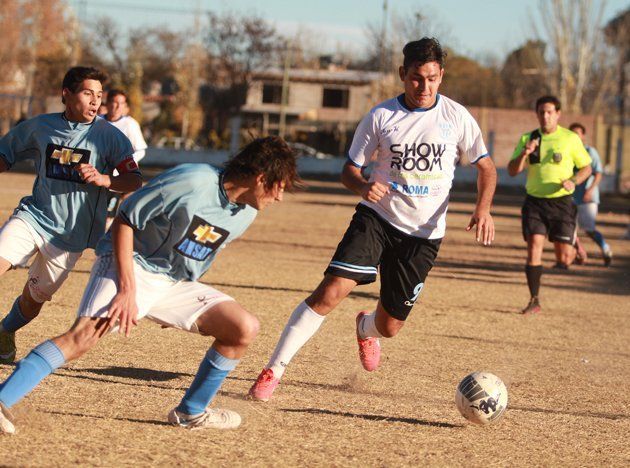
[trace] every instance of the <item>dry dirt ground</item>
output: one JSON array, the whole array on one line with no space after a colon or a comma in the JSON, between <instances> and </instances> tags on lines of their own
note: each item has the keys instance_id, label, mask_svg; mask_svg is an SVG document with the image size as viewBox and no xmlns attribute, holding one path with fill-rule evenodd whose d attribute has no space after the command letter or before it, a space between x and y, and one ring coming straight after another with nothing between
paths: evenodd
<instances>
[{"instance_id":1,"label":"dry dirt ground","mask_svg":"<svg viewBox=\"0 0 630 468\"><path fill-rule=\"evenodd\" d=\"M464 229L472 206L470 193L456 192L450 207L447 236L419 301L398 337L384 341L382 366L374 374L362 371L357 356L354 327L355 313L375 306L378 285L359 287L324 323L320 331L294 359L273 399L265 405L244 400L245 394L269 356L290 312L317 284L353 212L356 199L336 183L312 182L311 189L263 212L246 235L223 252L203 280L233 296L261 319L261 333L237 369L229 376L214 404L238 410L245 421L237 431L188 431L165 424L167 411L179 402L209 344L208 339L142 321L129 339L111 335L93 352L49 377L14 409L19 434L0 438L0 465L17 466L120 465L259 466L630 466L630 331L630 241L619 241L628 220L624 213L602 213L599 225L616 252L613 267L605 270L597 257L587 266L561 272L545 269L542 292L543 313L529 318L516 313L529 299L523 271L525 252L519 229L518 196L498 196L494 214L497 227L496 245L482 249ZM488 370L502 377L509 389L509 407L503 420L491 427L472 426L460 416L453 402L457 381L473 370ZM18 334L18 357L22 357L35 345L62 332L72 323L94 256L90 251L40 317ZM0 189L0 218L6 219L20 197L30 191L32 175L3 173ZM7 311L26 280L26 269L9 272L1 281L0 311ZM0 365L0 380L8 376L13 367ZM552 266L552 251L545 251L545 267ZM596 248L590 240L585 243L595 258Z\"/></svg>"}]
</instances>

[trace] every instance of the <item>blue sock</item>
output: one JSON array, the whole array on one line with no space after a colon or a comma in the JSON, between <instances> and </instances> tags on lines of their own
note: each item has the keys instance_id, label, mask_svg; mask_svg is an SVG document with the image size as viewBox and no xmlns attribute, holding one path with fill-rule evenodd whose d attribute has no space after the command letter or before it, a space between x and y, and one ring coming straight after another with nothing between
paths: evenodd
<instances>
[{"instance_id":1,"label":"blue sock","mask_svg":"<svg viewBox=\"0 0 630 468\"><path fill-rule=\"evenodd\" d=\"M49 340L39 345L35 348L23 359L18 363L14 371L5 382L0 385L0 400L5 406L9 408L19 401L42 381L46 377L66 362L63 353L53 342Z\"/></svg>"},{"instance_id":2,"label":"blue sock","mask_svg":"<svg viewBox=\"0 0 630 468\"><path fill-rule=\"evenodd\" d=\"M595 241L602 251L602 252L607 253L610 249L609 245L606 242L603 236L599 231L595 230L596 231L591 231L586 233Z\"/></svg>"},{"instance_id":3,"label":"blue sock","mask_svg":"<svg viewBox=\"0 0 630 468\"><path fill-rule=\"evenodd\" d=\"M229 372L235 368L239 361L234 359L229 359L223 356L213 348L210 348L205 356L191 385L185 394L180 404L176 409L180 412L189 415L197 415L203 413L208 405L215 395Z\"/></svg>"},{"instance_id":4,"label":"blue sock","mask_svg":"<svg viewBox=\"0 0 630 468\"><path fill-rule=\"evenodd\" d=\"M4 331L10 332L14 332L18 330L30 322L30 320L26 319L23 315L20 308L19 303L20 296L14 302L11 309L9 313L3 320L1 324Z\"/></svg>"}]
</instances>

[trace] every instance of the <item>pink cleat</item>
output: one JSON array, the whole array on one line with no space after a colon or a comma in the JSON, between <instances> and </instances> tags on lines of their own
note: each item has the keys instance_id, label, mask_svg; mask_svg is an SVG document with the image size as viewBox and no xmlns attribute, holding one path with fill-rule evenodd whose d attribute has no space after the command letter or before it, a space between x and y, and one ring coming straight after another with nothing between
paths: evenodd
<instances>
[{"instance_id":1,"label":"pink cleat","mask_svg":"<svg viewBox=\"0 0 630 468\"><path fill-rule=\"evenodd\" d=\"M380 352L381 354L380 342L378 338L372 337L364 339L360 338L358 328L360 322L363 316L367 314L367 312L363 311L356 316L357 332L357 340L359 347L359 355L361 363L364 369L368 371L373 371L378 368L380 361Z\"/></svg>"},{"instance_id":2,"label":"pink cleat","mask_svg":"<svg viewBox=\"0 0 630 468\"><path fill-rule=\"evenodd\" d=\"M275 389L279 385L280 379L275 379L272 369L263 369L256 381L250 389L248 394L249 398L259 401L266 402L270 399Z\"/></svg>"}]
</instances>

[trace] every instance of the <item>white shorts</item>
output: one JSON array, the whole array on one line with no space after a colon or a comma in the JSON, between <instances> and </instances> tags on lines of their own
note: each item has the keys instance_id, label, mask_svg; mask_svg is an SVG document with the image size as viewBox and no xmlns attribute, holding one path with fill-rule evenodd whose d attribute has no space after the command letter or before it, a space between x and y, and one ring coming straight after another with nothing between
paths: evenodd
<instances>
[{"instance_id":1,"label":"white shorts","mask_svg":"<svg viewBox=\"0 0 630 468\"><path fill-rule=\"evenodd\" d=\"M29 223L13 215L0 230L0 256L11 263L13 267L26 266L30 258L35 257L29 269L28 280L29 290L33 299L40 303L50 301L55 292L59 289L82 254L81 252L69 252L59 248L46 241Z\"/></svg>"},{"instance_id":2,"label":"white shorts","mask_svg":"<svg viewBox=\"0 0 630 468\"><path fill-rule=\"evenodd\" d=\"M209 286L198 282L188 281L174 281L164 275L148 272L134 261L134 268L136 287L136 301L138 308L138 319L145 317L162 325L194 332L198 332L195 322L201 314L218 304L227 301L233 301L233 298ZM79 307L78 312L78 317L106 317L110 303L116 295L118 282L115 260L113 255L105 255L97 258L91 272L90 278Z\"/></svg>"},{"instance_id":3,"label":"white shorts","mask_svg":"<svg viewBox=\"0 0 630 468\"><path fill-rule=\"evenodd\" d=\"M579 227L587 232L592 232L596 230L596 219L598 212L598 205L595 203L585 203L577 206L578 210L577 218Z\"/></svg>"}]
</instances>

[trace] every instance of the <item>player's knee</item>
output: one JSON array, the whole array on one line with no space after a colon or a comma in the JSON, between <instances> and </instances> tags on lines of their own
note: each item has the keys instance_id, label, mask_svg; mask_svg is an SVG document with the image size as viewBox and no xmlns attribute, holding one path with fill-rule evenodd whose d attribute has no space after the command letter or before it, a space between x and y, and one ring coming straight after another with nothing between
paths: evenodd
<instances>
[{"instance_id":1,"label":"player's knee","mask_svg":"<svg viewBox=\"0 0 630 468\"><path fill-rule=\"evenodd\" d=\"M306 303L317 307L319 309L329 310L334 308L346 297L347 293L339 284L332 282L320 287L307 299Z\"/></svg>"},{"instance_id":2,"label":"player's knee","mask_svg":"<svg viewBox=\"0 0 630 468\"><path fill-rule=\"evenodd\" d=\"M260 327L259 321L256 317L251 314L247 313L239 323L237 329L237 341L240 346L247 346L252 343L258 334Z\"/></svg>"}]
</instances>

